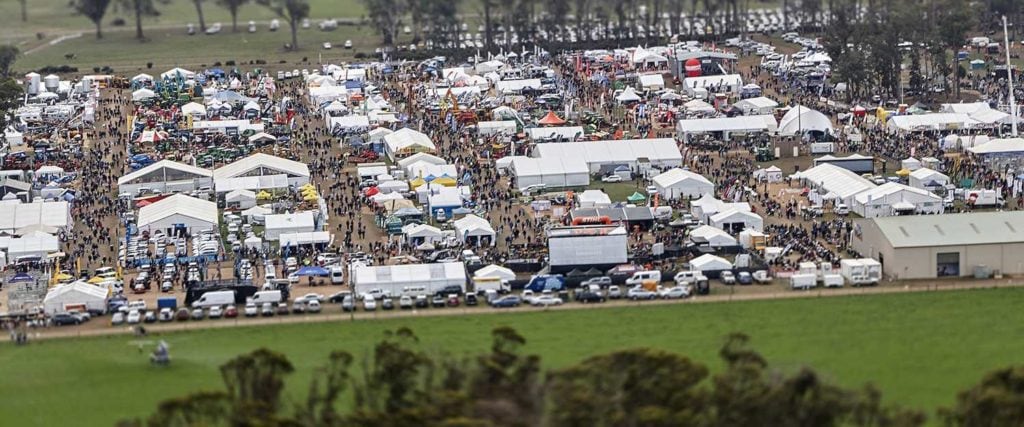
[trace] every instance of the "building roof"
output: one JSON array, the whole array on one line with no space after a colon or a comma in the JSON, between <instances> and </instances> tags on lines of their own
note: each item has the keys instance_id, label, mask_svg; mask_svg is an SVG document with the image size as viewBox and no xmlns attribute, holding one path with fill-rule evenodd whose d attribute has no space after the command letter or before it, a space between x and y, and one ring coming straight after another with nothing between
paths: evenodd
<instances>
[{"instance_id":1,"label":"building roof","mask_svg":"<svg viewBox=\"0 0 1024 427\"><path fill-rule=\"evenodd\" d=\"M171 196L163 199L139 209L138 227L142 227L176 214L182 215L208 222L212 224L218 224L218 213L216 203L192 197L182 194L175 194Z\"/></svg>"},{"instance_id":2,"label":"building roof","mask_svg":"<svg viewBox=\"0 0 1024 427\"><path fill-rule=\"evenodd\" d=\"M868 219L862 221L873 221L884 237L894 248L993 244L1020 243L1024 242L1024 211L1003 211L934 215L893 216Z\"/></svg>"},{"instance_id":3,"label":"building roof","mask_svg":"<svg viewBox=\"0 0 1024 427\"><path fill-rule=\"evenodd\" d=\"M409 149L416 147L421 147L425 150L432 151L436 150L436 146L426 134L410 128L403 128L395 132L388 134L383 137L385 143L393 153L397 153Z\"/></svg>"},{"instance_id":4,"label":"building roof","mask_svg":"<svg viewBox=\"0 0 1024 427\"><path fill-rule=\"evenodd\" d=\"M161 170L165 168L179 171L197 178L209 177L213 177L213 172L209 170L170 160L162 160L125 175L118 179L118 185L129 183L139 178Z\"/></svg>"},{"instance_id":5,"label":"building roof","mask_svg":"<svg viewBox=\"0 0 1024 427\"><path fill-rule=\"evenodd\" d=\"M890 200L895 203L902 202L914 203L915 202L942 202L940 197L926 190L908 186L900 183L888 182L877 187L860 192L855 195L855 200L861 204L866 204L874 200L889 201L889 197L903 192L899 200ZM906 199L908 195L910 200Z\"/></svg>"},{"instance_id":6,"label":"building roof","mask_svg":"<svg viewBox=\"0 0 1024 427\"><path fill-rule=\"evenodd\" d=\"M308 166L303 163L274 156L262 153L257 153L223 166L215 170L213 174L216 179L244 176L249 173L260 168L269 169L277 173L264 173L261 175L270 175L282 173L292 176L309 177L310 173Z\"/></svg>"}]
</instances>

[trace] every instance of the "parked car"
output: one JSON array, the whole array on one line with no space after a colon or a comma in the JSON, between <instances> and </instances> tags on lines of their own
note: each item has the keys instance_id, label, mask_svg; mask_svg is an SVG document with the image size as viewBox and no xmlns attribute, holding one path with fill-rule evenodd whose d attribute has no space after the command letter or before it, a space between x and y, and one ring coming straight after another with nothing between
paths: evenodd
<instances>
[{"instance_id":1,"label":"parked car","mask_svg":"<svg viewBox=\"0 0 1024 427\"><path fill-rule=\"evenodd\" d=\"M363 307L365 311L375 311L377 307L377 301L373 298L364 298L363 303Z\"/></svg>"},{"instance_id":2,"label":"parked car","mask_svg":"<svg viewBox=\"0 0 1024 427\"><path fill-rule=\"evenodd\" d=\"M576 295L577 302L586 303L602 303L606 301L606 297L598 293L589 291L585 291Z\"/></svg>"},{"instance_id":3,"label":"parked car","mask_svg":"<svg viewBox=\"0 0 1024 427\"><path fill-rule=\"evenodd\" d=\"M392 299L388 297L386 297L381 300L381 308L384 310L391 310L395 307Z\"/></svg>"},{"instance_id":4,"label":"parked car","mask_svg":"<svg viewBox=\"0 0 1024 427\"><path fill-rule=\"evenodd\" d=\"M435 292L435 295L439 295L443 297L451 294L460 295L463 293L462 287L457 285L450 285L452 286L447 286Z\"/></svg>"},{"instance_id":5,"label":"parked car","mask_svg":"<svg viewBox=\"0 0 1024 427\"><path fill-rule=\"evenodd\" d=\"M409 309L413 308L414 302L413 298L407 295L404 295L400 297L399 301L399 305L400 309Z\"/></svg>"},{"instance_id":6,"label":"parked car","mask_svg":"<svg viewBox=\"0 0 1024 427\"><path fill-rule=\"evenodd\" d=\"M611 286L612 282L611 278L607 276L602 276L598 277L594 277L586 280L580 283L580 287L587 287L592 285L597 286L601 288L605 288Z\"/></svg>"},{"instance_id":7,"label":"parked car","mask_svg":"<svg viewBox=\"0 0 1024 427\"><path fill-rule=\"evenodd\" d=\"M327 297L327 302L332 303L341 303L346 297L351 295L351 292L347 291L342 291L333 294ZM320 301L321 303L324 301Z\"/></svg>"},{"instance_id":8,"label":"parked car","mask_svg":"<svg viewBox=\"0 0 1024 427\"><path fill-rule=\"evenodd\" d=\"M296 314L301 314L305 312L306 310L306 304L301 301L297 300L293 301L291 311Z\"/></svg>"},{"instance_id":9,"label":"parked car","mask_svg":"<svg viewBox=\"0 0 1024 427\"><path fill-rule=\"evenodd\" d=\"M514 295L509 295L496 299L491 305L496 308L505 308L518 307L522 303L522 299L518 296Z\"/></svg>"},{"instance_id":10,"label":"parked car","mask_svg":"<svg viewBox=\"0 0 1024 427\"><path fill-rule=\"evenodd\" d=\"M300 297L295 299L296 302L303 302L303 303L315 300L319 302L323 302L324 298L323 294L312 293L308 293Z\"/></svg>"},{"instance_id":11,"label":"parked car","mask_svg":"<svg viewBox=\"0 0 1024 427\"><path fill-rule=\"evenodd\" d=\"M159 311L158 316L158 321L163 322L169 322L173 320L174 316L172 309L168 307L164 307Z\"/></svg>"},{"instance_id":12,"label":"parked car","mask_svg":"<svg viewBox=\"0 0 1024 427\"><path fill-rule=\"evenodd\" d=\"M623 297L623 294L619 286L613 285L608 287L607 294L607 298L612 299L619 299Z\"/></svg>"},{"instance_id":13,"label":"parked car","mask_svg":"<svg viewBox=\"0 0 1024 427\"><path fill-rule=\"evenodd\" d=\"M321 306L320 302L316 301L310 301L310 302L306 304L305 311L307 313L313 314L320 313L321 309Z\"/></svg>"},{"instance_id":14,"label":"parked car","mask_svg":"<svg viewBox=\"0 0 1024 427\"><path fill-rule=\"evenodd\" d=\"M111 318L111 324L112 326L116 326L124 324L125 320L125 314L121 312L114 312Z\"/></svg>"},{"instance_id":15,"label":"parked car","mask_svg":"<svg viewBox=\"0 0 1024 427\"><path fill-rule=\"evenodd\" d=\"M688 297L690 294L689 288L682 286L675 286L662 290L659 294L659 296L664 299L680 299Z\"/></svg>"},{"instance_id":16,"label":"parked car","mask_svg":"<svg viewBox=\"0 0 1024 427\"><path fill-rule=\"evenodd\" d=\"M435 294L431 300L431 305L436 308L444 307L447 302L447 299L444 295L440 294Z\"/></svg>"},{"instance_id":17,"label":"parked car","mask_svg":"<svg viewBox=\"0 0 1024 427\"><path fill-rule=\"evenodd\" d=\"M56 326L77 325L82 323L81 319L69 313L56 313L51 319L51 323ZM132 311L137 315L135 316L139 315L137 311ZM138 318L136 317L135 323L138 323Z\"/></svg>"},{"instance_id":18,"label":"parked car","mask_svg":"<svg viewBox=\"0 0 1024 427\"><path fill-rule=\"evenodd\" d=\"M429 306L429 302L426 296L422 295L420 295L415 298L415 307L418 308L426 308Z\"/></svg>"},{"instance_id":19,"label":"parked car","mask_svg":"<svg viewBox=\"0 0 1024 427\"><path fill-rule=\"evenodd\" d=\"M459 296L455 294L451 294L446 296L445 305L449 307L456 307L460 305L460 303Z\"/></svg>"},{"instance_id":20,"label":"parked car","mask_svg":"<svg viewBox=\"0 0 1024 427\"><path fill-rule=\"evenodd\" d=\"M602 176L601 181L607 183L615 183L622 182L623 178L619 175L614 174L610 175Z\"/></svg>"},{"instance_id":21,"label":"parked car","mask_svg":"<svg viewBox=\"0 0 1024 427\"><path fill-rule=\"evenodd\" d=\"M223 315L223 309L219 306L214 306L209 309L208 317L211 319L217 319L222 317Z\"/></svg>"},{"instance_id":22,"label":"parked car","mask_svg":"<svg viewBox=\"0 0 1024 427\"><path fill-rule=\"evenodd\" d=\"M649 300L654 299L658 296L653 292L645 288L637 286L629 289L627 293L627 297L632 300Z\"/></svg>"},{"instance_id":23,"label":"parked car","mask_svg":"<svg viewBox=\"0 0 1024 427\"><path fill-rule=\"evenodd\" d=\"M244 311L245 317L255 317L259 314L259 310L257 306L253 303L250 303L245 306Z\"/></svg>"},{"instance_id":24,"label":"parked car","mask_svg":"<svg viewBox=\"0 0 1024 427\"><path fill-rule=\"evenodd\" d=\"M732 285L736 283L735 277L733 273L729 271L724 271L720 273L720 279L722 283L728 285Z\"/></svg>"},{"instance_id":25,"label":"parked car","mask_svg":"<svg viewBox=\"0 0 1024 427\"><path fill-rule=\"evenodd\" d=\"M188 321L191 315L190 312L188 308L183 307L178 309L175 315L175 320L178 321Z\"/></svg>"},{"instance_id":26,"label":"parked car","mask_svg":"<svg viewBox=\"0 0 1024 427\"><path fill-rule=\"evenodd\" d=\"M753 279L751 273L745 271L741 271L743 272L738 273L737 278L738 283L742 285L748 285L753 283Z\"/></svg>"},{"instance_id":27,"label":"parked car","mask_svg":"<svg viewBox=\"0 0 1024 427\"><path fill-rule=\"evenodd\" d=\"M531 305L536 306L555 306L562 305L563 301L559 298L555 296L551 295L542 295L537 297L536 297L531 301Z\"/></svg>"},{"instance_id":28,"label":"parked car","mask_svg":"<svg viewBox=\"0 0 1024 427\"><path fill-rule=\"evenodd\" d=\"M274 309L273 304L268 302L269 303L264 303L260 308L260 315L264 316L265 317L269 317L273 316L275 312Z\"/></svg>"},{"instance_id":29,"label":"parked car","mask_svg":"<svg viewBox=\"0 0 1024 427\"><path fill-rule=\"evenodd\" d=\"M350 312L355 310L355 303L354 299L351 294L344 297L344 298L341 304L343 312Z\"/></svg>"},{"instance_id":30,"label":"parked car","mask_svg":"<svg viewBox=\"0 0 1024 427\"><path fill-rule=\"evenodd\" d=\"M224 312L224 317L227 318L237 318L238 314L238 311L235 305L228 305Z\"/></svg>"},{"instance_id":31,"label":"parked car","mask_svg":"<svg viewBox=\"0 0 1024 427\"><path fill-rule=\"evenodd\" d=\"M152 311L147 311L149 312L146 312L143 318L143 322L149 324L154 323L157 321L157 317L156 312Z\"/></svg>"},{"instance_id":32,"label":"parked car","mask_svg":"<svg viewBox=\"0 0 1024 427\"><path fill-rule=\"evenodd\" d=\"M194 308L191 314L191 319L194 320L203 320L205 317L205 313L202 308Z\"/></svg>"},{"instance_id":33,"label":"parked car","mask_svg":"<svg viewBox=\"0 0 1024 427\"><path fill-rule=\"evenodd\" d=\"M276 305L275 310L278 315L287 315L291 313L287 304L287 302L283 302Z\"/></svg>"},{"instance_id":34,"label":"parked car","mask_svg":"<svg viewBox=\"0 0 1024 427\"><path fill-rule=\"evenodd\" d=\"M476 295L474 294L467 294L465 297L465 304L468 306L476 306L478 303L478 299Z\"/></svg>"}]
</instances>

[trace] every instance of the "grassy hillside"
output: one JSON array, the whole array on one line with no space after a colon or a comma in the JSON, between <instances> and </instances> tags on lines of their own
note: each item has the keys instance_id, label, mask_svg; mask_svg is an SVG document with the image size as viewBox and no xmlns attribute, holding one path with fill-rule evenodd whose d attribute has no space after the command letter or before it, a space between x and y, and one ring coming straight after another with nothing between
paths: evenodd
<instances>
[{"instance_id":1,"label":"grassy hillside","mask_svg":"<svg viewBox=\"0 0 1024 427\"><path fill-rule=\"evenodd\" d=\"M978 381L984 372L1016 362L1024 351L1021 324L999 320L1019 318L1019 305L1024 289L1006 289L834 298L682 305L444 317L236 328L198 331L162 336L170 343L174 362L168 369L152 368L132 337L115 337L37 342L26 347L0 346L0 376L7 386L0 389L0 413L7 414L10 425L54 425L69 419L79 419L83 425L109 425L117 419L151 413L160 400L198 389L220 387L217 367L233 356L263 346L286 353L298 370L289 380L290 397L301 400L313 368L323 363L331 349L345 349L360 357L388 330L404 326L412 327L429 349L456 354L483 352L489 343L489 331L500 325L511 325L529 339L525 351L542 355L546 368L566 366L591 355L631 347L646 346L678 351L717 368L716 352L728 332L744 331L753 337L753 345L777 367L788 370L808 364L839 383L852 386L874 381L884 392L887 400L929 410L952 402L955 392Z\"/></svg>"}]
</instances>

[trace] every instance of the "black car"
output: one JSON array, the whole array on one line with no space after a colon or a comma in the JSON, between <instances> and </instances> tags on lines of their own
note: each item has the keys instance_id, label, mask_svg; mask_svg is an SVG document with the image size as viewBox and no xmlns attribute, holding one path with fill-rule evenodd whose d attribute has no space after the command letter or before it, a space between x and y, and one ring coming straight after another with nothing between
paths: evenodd
<instances>
[{"instance_id":1,"label":"black car","mask_svg":"<svg viewBox=\"0 0 1024 427\"><path fill-rule=\"evenodd\" d=\"M58 313L53 316L51 320L52 324L56 326L77 325L81 323L81 319L77 317L67 313Z\"/></svg>"},{"instance_id":2,"label":"black car","mask_svg":"<svg viewBox=\"0 0 1024 427\"><path fill-rule=\"evenodd\" d=\"M347 291L338 292L331 295L327 298L327 302L332 303L342 303L345 297L351 295L351 293Z\"/></svg>"},{"instance_id":3,"label":"black car","mask_svg":"<svg viewBox=\"0 0 1024 427\"><path fill-rule=\"evenodd\" d=\"M435 296L439 296L444 297L451 294L462 295L463 291L462 287L457 285L450 285L452 286L447 286L435 292Z\"/></svg>"},{"instance_id":4,"label":"black car","mask_svg":"<svg viewBox=\"0 0 1024 427\"><path fill-rule=\"evenodd\" d=\"M434 296L431 300L431 305L436 308L444 307L446 305L447 299L444 295L439 293L439 294L434 295Z\"/></svg>"},{"instance_id":5,"label":"black car","mask_svg":"<svg viewBox=\"0 0 1024 427\"><path fill-rule=\"evenodd\" d=\"M464 299L466 305L469 306L476 306L478 303L478 299L476 295L474 294L467 294Z\"/></svg>"},{"instance_id":6,"label":"black car","mask_svg":"<svg viewBox=\"0 0 1024 427\"><path fill-rule=\"evenodd\" d=\"M391 310L395 308L395 306L392 299L390 298L383 298L381 302L381 308L384 310Z\"/></svg>"},{"instance_id":7,"label":"black car","mask_svg":"<svg viewBox=\"0 0 1024 427\"><path fill-rule=\"evenodd\" d=\"M576 300L582 303L602 303L606 301L606 299L604 296L594 292L586 291L580 293L576 295Z\"/></svg>"},{"instance_id":8,"label":"black car","mask_svg":"<svg viewBox=\"0 0 1024 427\"><path fill-rule=\"evenodd\" d=\"M426 297L421 295L422 296L418 296L415 300L415 307L418 308L426 308L429 306L429 302L427 298Z\"/></svg>"}]
</instances>

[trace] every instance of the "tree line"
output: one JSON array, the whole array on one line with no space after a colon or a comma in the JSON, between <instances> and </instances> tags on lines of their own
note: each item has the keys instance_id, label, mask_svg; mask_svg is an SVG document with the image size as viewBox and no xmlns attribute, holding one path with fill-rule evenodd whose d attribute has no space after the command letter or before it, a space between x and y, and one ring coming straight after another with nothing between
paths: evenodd
<instances>
[{"instance_id":1,"label":"tree line","mask_svg":"<svg viewBox=\"0 0 1024 427\"><path fill-rule=\"evenodd\" d=\"M143 21L144 17L160 16L160 6L168 4L171 0L71 0L71 6L76 13L87 18L94 24L96 38L100 40L103 36L102 29L103 21L108 10L113 8L117 11L125 11L133 14L136 30L136 39L142 41L147 40L143 31ZM251 4L267 8L272 11L289 25L292 41L290 48L295 50L298 46L297 30L302 20L309 17L310 11L308 0L213 0L212 3L228 11L231 16L233 33L238 31L237 20L238 14L242 7ZM203 6L210 0L184 0L193 4L196 10L200 31L205 32L207 28L204 17Z\"/></svg>"},{"instance_id":2,"label":"tree line","mask_svg":"<svg viewBox=\"0 0 1024 427\"><path fill-rule=\"evenodd\" d=\"M882 393L871 385L849 389L831 383L809 367L790 373L771 368L766 359L752 348L746 335L730 334L718 353L725 367L715 374L703 365L677 353L647 348L630 349L594 356L566 368L543 372L540 356L523 354L525 338L509 327L493 329L490 351L471 357L432 354L423 350L411 329L388 332L361 361L346 351L334 351L314 373L306 400L292 403L284 395L286 379L296 369L284 355L264 348L234 358L219 368L224 385L222 390L201 391L162 402L149 418L120 421L120 427L223 426L444 426L457 427L580 426L815 426L908 427L924 425L928 418L923 412L883 403ZM987 373L980 383L960 393L952 407L940 409L936 416L946 426L1015 426L1024 421L1024 365Z\"/></svg>"}]
</instances>

